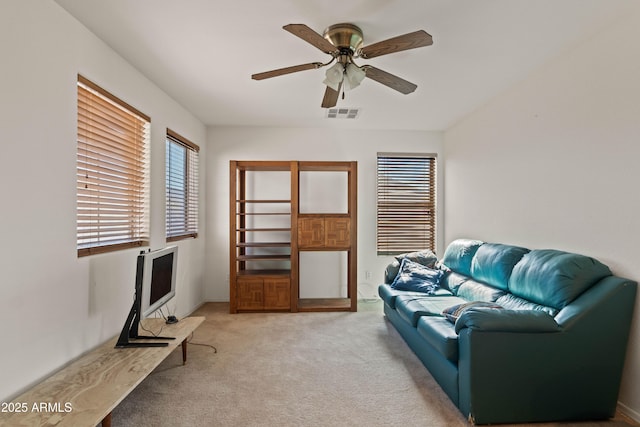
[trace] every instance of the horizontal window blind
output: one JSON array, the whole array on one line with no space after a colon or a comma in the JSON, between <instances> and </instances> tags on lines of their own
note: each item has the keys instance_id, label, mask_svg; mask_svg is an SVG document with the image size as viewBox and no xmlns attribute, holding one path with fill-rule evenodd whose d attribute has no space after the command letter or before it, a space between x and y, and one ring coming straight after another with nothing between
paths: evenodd
<instances>
[{"instance_id":1,"label":"horizontal window blind","mask_svg":"<svg viewBox=\"0 0 640 427\"><path fill-rule=\"evenodd\" d=\"M83 77L78 75L77 174L77 244L78 256L82 256L136 246L148 245L149 235L149 197L148 154L150 119L127 104Z\"/></svg>"},{"instance_id":2,"label":"horizontal window blind","mask_svg":"<svg viewBox=\"0 0 640 427\"><path fill-rule=\"evenodd\" d=\"M198 163L199 147L167 128L166 149L166 230L167 242L192 237L197 237L198 229Z\"/></svg>"},{"instance_id":3,"label":"horizontal window blind","mask_svg":"<svg viewBox=\"0 0 640 427\"><path fill-rule=\"evenodd\" d=\"M377 254L382 255L391 255L425 249L435 250L436 218L436 156L428 155L386 154L379 153L377 159Z\"/></svg>"}]
</instances>

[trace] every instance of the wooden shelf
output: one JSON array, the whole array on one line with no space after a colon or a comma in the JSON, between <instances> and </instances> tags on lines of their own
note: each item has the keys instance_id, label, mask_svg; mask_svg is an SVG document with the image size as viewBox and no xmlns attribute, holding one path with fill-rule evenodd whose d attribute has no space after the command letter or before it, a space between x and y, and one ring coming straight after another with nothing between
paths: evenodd
<instances>
[{"instance_id":1,"label":"wooden shelf","mask_svg":"<svg viewBox=\"0 0 640 427\"><path fill-rule=\"evenodd\" d=\"M298 299L298 310L302 312L307 311L351 311L352 307L352 303L350 298L313 298L309 299Z\"/></svg>"},{"instance_id":2,"label":"wooden shelf","mask_svg":"<svg viewBox=\"0 0 640 427\"><path fill-rule=\"evenodd\" d=\"M241 228L236 230L236 231L241 232L253 232L272 231L291 231L291 228Z\"/></svg>"},{"instance_id":3,"label":"wooden shelf","mask_svg":"<svg viewBox=\"0 0 640 427\"><path fill-rule=\"evenodd\" d=\"M290 254L283 254L281 255L238 255L236 258L237 261L248 261L271 260L269 261L278 260L290 260L291 258Z\"/></svg>"},{"instance_id":4,"label":"wooden shelf","mask_svg":"<svg viewBox=\"0 0 640 427\"><path fill-rule=\"evenodd\" d=\"M249 212L251 213L243 212L239 212L235 214L241 216L290 216L290 212L284 212L280 213L274 212L267 212L263 213L259 212Z\"/></svg>"},{"instance_id":5,"label":"wooden shelf","mask_svg":"<svg viewBox=\"0 0 640 427\"><path fill-rule=\"evenodd\" d=\"M280 161L244 160L234 161L233 162L238 171L281 171L285 172L290 170L291 166L291 161Z\"/></svg>"},{"instance_id":6,"label":"wooden shelf","mask_svg":"<svg viewBox=\"0 0 640 427\"><path fill-rule=\"evenodd\" d=\"M282 269L252 269L250 270L243 270L236 272L238 277L250 276L248 277L255 276L261 276L259 277L266 276L289 276L291 272L290 270Z\"/></svg>"},{"instance_id":7,"label":"wooden shelf","mask_svg":"<svg viewBox=\"0 0 640 427\"><path fill-rule=\"evenodd\" d=\"M236 247L291 247L291 243L289 242L242 242L236 244Z\"/></svg>"},{"instance_id":8,"label":"wooden shelf","mask_svg":"<svg viewBox=\"0 0 640 427\"><path fill-rule=\"evenodd\" d=\"M253 200L245 199L239 199L241 200L236 200L237 203L257 203L255 204L264 203L291 203L291 200L281 199L251 199Z\"/></svg>"}]
</instances>

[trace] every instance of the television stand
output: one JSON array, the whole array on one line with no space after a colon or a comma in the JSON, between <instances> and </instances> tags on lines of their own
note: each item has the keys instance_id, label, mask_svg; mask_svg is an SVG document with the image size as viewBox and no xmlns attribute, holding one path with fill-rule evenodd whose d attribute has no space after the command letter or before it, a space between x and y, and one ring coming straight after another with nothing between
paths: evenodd
<instances>
[{"instance_id":1,"label":"television stand","mask_svg":"<svg viewBox=\"0 0 640 427\"><path fill-rule=\"evenodd\" d=\"M116 336L92 351L82 356L13 400L16 406L25 405L30 411L2 414L0 421L1 426L95 426L99 424L106 427L111 425L111 411L166 358L182 344L182 365L186 364L187 356L187 340L198 326L204 321L204 317L186 317L176 324L165 326L166 332L176 337L166 347L141 349L129 351L120 351L114 348ZM160 329L165 324L163 319L148 318L143 321L145 328ZM31 411L31 408L39 408L42 402L58 402L58 410L53 412L45 411Z\"/></svg>"},{"instance_id":2,"label":"television stand","mask_svg":"<svg viewBox=\"0 0 640 427\"><path fill-rule=\"evenodd\" d=\"M129 314L116 343L115 348L121 349L126 348L157 347L164 347L168 346L168 343L144 342L133 342L129 340L143 339L152 340L174 340L176 337L150 336L144 336L138 334L141 319L140 314L140 304L138 296L140 292L136 290L136 298L130 310Z\"/></svg>"}]
</instances>

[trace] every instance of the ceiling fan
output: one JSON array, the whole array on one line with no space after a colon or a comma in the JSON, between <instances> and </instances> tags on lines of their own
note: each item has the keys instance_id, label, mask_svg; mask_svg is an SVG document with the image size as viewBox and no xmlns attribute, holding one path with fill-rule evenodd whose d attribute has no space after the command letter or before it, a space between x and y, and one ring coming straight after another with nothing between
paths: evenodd
<instances>
[{"instance_id":1,"label":"ceiling fan","mask_svg":"<svg viewBox=\"0 0 640 427\"><path fill-rule=\"evenodd\" d=\"M363 34L361 29L354 24L342 23L329 26L322 36L304 24L288 24L282 28L293 34L331 56L331 60L325 63L315 62L288 67L251 75L253 80L261 80L291 73L324 67L336 62L326 73L326 78L323 83L327 85L321 106L326 109L336 105L341 90L349 90L355 88L366 77L378 82L404 94L409 94L416 89L417 85L370 65L357 66L354 62L354 58L369 59L388 54L431 45L433 44L432 36L424 31L420 30L395 37L363 47Z\"/></svg>"}]
</instances>

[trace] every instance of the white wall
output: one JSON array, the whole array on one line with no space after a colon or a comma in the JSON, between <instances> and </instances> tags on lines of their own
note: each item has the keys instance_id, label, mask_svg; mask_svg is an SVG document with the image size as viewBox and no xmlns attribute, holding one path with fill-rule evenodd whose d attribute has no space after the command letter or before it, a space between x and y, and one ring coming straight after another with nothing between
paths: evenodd
<instances>
[{"instance_id":1,"label":"white wall","mask_svg":"<svg viewBox=\"0 0 640 427\"><path fill-rule=\"evenodd\" d=\"M358 161L358 291L360 298L370 298L377 295L377 285L382 282L382 274L391 257L377 257L375 244L376 186L376 152L413 152L442 154L442 135L438 132L410 131L380 131L354 130L350 128L311 129L251 128L209 128L208 135L209 150L206 165L208 169L207 184L207 242L206 299L213 301L229 301L228 275L229 271L229 160L301 160ZM372 272L372 279L366 279L365 271ZM308 295L316 294L310 289ZM438 244L443 239L439 235Z\"/></svg>"},{"instance_id":2,"label":"white wall","mask_svg":"<svg viewBox=\"0 0 640 427\"><path fill-rule=\"evenodd\" d=\"M550 63L445 133L446 172L445 237L446 242L462 236L535 248L556 248L594 256L610 266L616 275L640 280L640 218L640 77L640 13L636 13ZM640 420L640 330L638 301L619 400L623 411Z\"/></svg>"},{"instance_id":3,"label":"white wall","mask_svg":"<svg viewBox=\"0 0 640 427\"><path fill-rule=\"evenodd\" d=\"M0 319L3 347L0 357L0 399L5 401L38 380L119 332L132 304L137 250L77 258L75 240L76 216L76 80L78 72L151 117L152 168L151 173L151 248L164 247L164 138L166 126L201 145L203 160L206 155L206 127L166 95L51 0L3 0L0 4L0 51L3 57L0 72L0 185L1 192L0 249ZM187 314L202 302L204 243L203 238L180 242L178 297L168 305L180 316ZM202 167L202 195L206 173Z\"/></svg>"}]
</instances>

